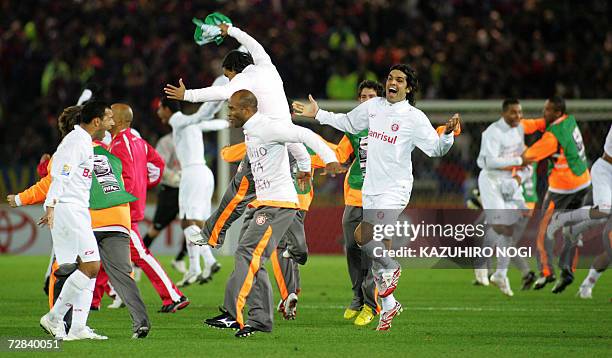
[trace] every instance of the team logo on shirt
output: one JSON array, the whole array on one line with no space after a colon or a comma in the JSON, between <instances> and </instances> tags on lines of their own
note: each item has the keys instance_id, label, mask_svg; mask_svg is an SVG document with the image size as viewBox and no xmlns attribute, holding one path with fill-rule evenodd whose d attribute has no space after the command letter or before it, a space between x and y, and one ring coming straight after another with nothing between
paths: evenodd
<instances>
[{"instance_id":1,"label":"team logo on shirt","mask_svg":"<svg viewBox=\"0 0 612 358\"><path fill-rule=\"evenodd\" d=\"M266 223L267 219L265 214L259 214L256 218L256 224L262 226L260 225L264 225Z\"/></svg>"},{"instance_id":2,"label":"team logo on shirt","mask_svg":"<svg viewBox=\"0 0 612 358\"><path fill-rule=\"evenodd\" d=\"M116 177L115 176L113 170L107 157L103 155L94 155L94 173L105 194L120 191L120 187Z\"/></svg>"},{"instance_id":3,"label":"team logo on shirt","mask_svg":"<svg viewBox=\"0 0 612 358\"><path fill-rule=\"evenodd\" d=\"M391 130L395 132L399 130L399 124L395 123L394 122L391 126Z\"/></svg>"},{"instance_id":4,"label":"team logo on shirt","mask_svg":"<svg viewBox=\"0 0 612 358\"><path fill-rule=\"evenodd\" d=\"M384 215L385 216L383 211L378 211L377 214L377 218L380 220L384 219Z\"/></svg>"},{"instance_id":5,"label":"team logo on shirt","mask_svg":"<svg viewBox=\"0 0 612 358\"><path fill-rule=\"evenodd\" d=\"M71 167L70 165L66 164L62 167L62 169L59 175L65 176L67 176L66 177L70 175Z\"/></svg>"}]
</instances>

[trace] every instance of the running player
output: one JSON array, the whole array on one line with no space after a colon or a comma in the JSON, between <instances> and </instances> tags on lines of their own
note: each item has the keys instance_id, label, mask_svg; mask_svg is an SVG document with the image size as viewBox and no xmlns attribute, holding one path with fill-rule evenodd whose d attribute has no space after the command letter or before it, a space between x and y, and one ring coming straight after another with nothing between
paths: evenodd
<instances>
[{"instance_id":1,"label":"running player","mask_svg":"<svg viewBox=\"0 0 612 358\"><path fill-rule=\"evenodd\" d=\"M418 83L415 71L409 65L399 64L391 67L386 84L386 98L374 98L364 102L347 114L336 114L319 109L315 100L309 95L310 104L294 103L294 109L298 115L315 118L322 124L328 124L342 131L356 134L368 128L368 156L362 194L364 217L362 222L356 230L356 240L362 247L373 261L373 273L382 302L382 310L377 330L388 330L394 317L401 312L402 305L394 299L393 294L401 274L401 269L397 261L388 257L378 257L374 255L375 248L386 249L385 243L372 239L373 225L394 223L407 205L412 191L413 176L410 154L416 145L429 156L442 156L447 153L454 141L453 132L460 122L459 115L454 115L447 123L443 134L439 135L433 127L425 114L414 106Z\"/></svg>"}]
</instances>

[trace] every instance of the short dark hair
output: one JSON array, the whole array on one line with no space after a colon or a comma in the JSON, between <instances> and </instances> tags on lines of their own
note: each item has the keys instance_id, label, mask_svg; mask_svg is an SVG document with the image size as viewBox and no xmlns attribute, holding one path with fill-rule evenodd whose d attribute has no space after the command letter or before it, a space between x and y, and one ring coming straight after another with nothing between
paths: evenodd
<instances>
[{"instance_id":1,"label":"short dark hair","mask_svg":"<svg viewBox=\"0 0 612 358\"><path fill-rule=\"evenodd\" d=\"M91 123L94 118L98 118L102 119L104 117L106 108L110 108L107 103L101 101L97 101L89 101L83 105L82 109L79 123L83 123L87 124Z\"/></svg>"},{"instance_id":2,"label":"short dark hair","mask_svg":"<svg viewBox=\"0 0 612 358\"><path fill-rule=\"evenodd\" d=\"M520 103L518 99L514 98L508 98L504 100L502 104L502 111L505 112L506 112L511 105L519 105Z\"/></svg>"},{"instance_id":3,"label":"short dark hair","mask_svg":"<svg viewBox=\"0 0 612 358\"><path fill-rule=\"evenodd\" d=\"M243 89L235 92L232 96L234 96L234 95L238 97L238 103L241 109L242 108L247 108L255 111L256 112L258 108L258 102L256 97L252 92L248 90Z\"/></svg>"},{"instance_id":4,"label":"short dark hair","mask_svg":"<svg viewBox=\"0 0 612 358\"><path fill-rule=\"evenodd\" d=\"M416 94L419 90L419 85L417 76L416 72L410 65L406 64L396 64L391 67L389 71L390 72L394 70L398 70L402 72L406 75L406 79L408 87L412 90L407 94L406 98L413 107L416 103Z\"/></svg>"},{"instance_id":5,"label":"short dark hair","mask_svg":"<svg viewBox=\"0 0 612 358\"><path fill-rule=\"evenodd\" d=\"M181 107L180 102L176 100L170 99L166 96L161 97L161 103L162 107L166 107L169 108L172 113L178 112L181 111Z\"/></svg>"},{"instance_id":6,"label":"short dark hair","mask_svg":"<svg viewBox=\"0 0 612 358\"><path fill-rule=\"evenodd\" d=\"M66 136L70 132L73 130L74 126L80 123L80 119L83 106L77 106L72 106L65 108L58 118L58 128L60 132L62 138Z\"/></svg>"},{"instance_id":7,"label":"short dark hair","mask_svg":"<svg viewBox=\"0 0 612 358\"><path fill-rule=\"evenodd\" d=\"M384 92L384 88L382 84L380 82L371 80L363 80L359 85L357 94L359 96L364 88L368 88L373 89L378 97L382 97Z\"/></svg>"},{"instance_id":8,"label":"short dark hair","mask_svg":"<svg viewBox=\"0 0 612 358\"><path fill-rule=\"evenodd\" d=\"M252 56L248 53L237 50L231 50L225 57L223 61L222 66L224 69L232 71L238 73L240 73L249 65L255 64L254 63Z\"/></svg>"},{"instance_id":9,"label":"short dark hair","mask_svg":"<svg viewBox=\"0 0 612 358\"><path fill-rule=\"evenodd\" d=\"M547 99L553 106L554 110L556 111L560 111L562 115L566 113L566 107L565 100L560 96L552 96Z\"/></svg>"}]
</instances>

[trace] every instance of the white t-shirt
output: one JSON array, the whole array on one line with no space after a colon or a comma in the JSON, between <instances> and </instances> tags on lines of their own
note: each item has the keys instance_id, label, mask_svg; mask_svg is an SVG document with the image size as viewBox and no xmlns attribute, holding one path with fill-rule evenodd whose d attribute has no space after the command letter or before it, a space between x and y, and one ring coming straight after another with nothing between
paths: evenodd
<instances>
[{"instance_id":1,"label":"white t-shirt","mask_svg":"<svg viewBox=\"0 0 612 358\"><path fill-rule=\"evenodd\" d=\"M507 124L503 118L501 118L489 125L482 135L480 151L477 160L477 164L481 169L486 171L489 177L507 178L512 176L512 171L502 169L508 167L521 165L522 161L521 156L525 148L524 139L524 131L523 126L519 124L517 127L512 127Z\"/></svg>"}]
</instances>

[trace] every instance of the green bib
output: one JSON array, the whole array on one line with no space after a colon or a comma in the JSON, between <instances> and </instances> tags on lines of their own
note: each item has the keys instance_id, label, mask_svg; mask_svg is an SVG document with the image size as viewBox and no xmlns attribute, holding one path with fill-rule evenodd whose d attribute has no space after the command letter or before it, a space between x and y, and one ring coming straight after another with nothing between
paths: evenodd
<instances>
[{"instance_id":1,"label":"green bib","mask_svg":"<svg viewBox=\"0 0 612 358\"><path fill-rule=\"evenodd\" d=\"M532 175L522 184L523 192L523 196L526 203L538 202L537 185L537 163L533 163L531 164L533 171Z\"/></svg>"},{"instance_id":2,"label":"green bib","mask_svg":"<svg viewBox=\"0 0 612 358\"><path fill-rule=\"evenodd\" d=\"M549 125L546 130L552 133L557 139L563 151L570 169L576 176L582 175L587 169L587 165L584 142L579 128L573 115L569 115L566 119L556 124ZM549 170L552 170L554 163L549 164Z\"/></svg>"},{"instance_id":3,"label":"green bib","mask_svg":"<svg viewBox=\"0 0 612 358\"><path fill-rule=\"evenodd\" d=\"M364 177L366 168L367 152L367 147L368 129L365 129L356 134L346 133L345 134L349 140L352 146L355 159L351 165L348 174L348 184L350 188L357 190L361 190L363 185Z\"/></svg>"},{"instance_id":4,"label":"green bib","mask_svg":"<svg viewBox=\"0 0 612 358\"><path fill-rule=\"evenodd\" d=\"M121 177L122 171L122 165L120 159L113 155L101 146L96 146L94 149L94 174L92 177L92 183L90 193L90 209L95 210L103 209L120 205L138 200L137 198L126 191Z\"/></svg>"}]
</instances>

